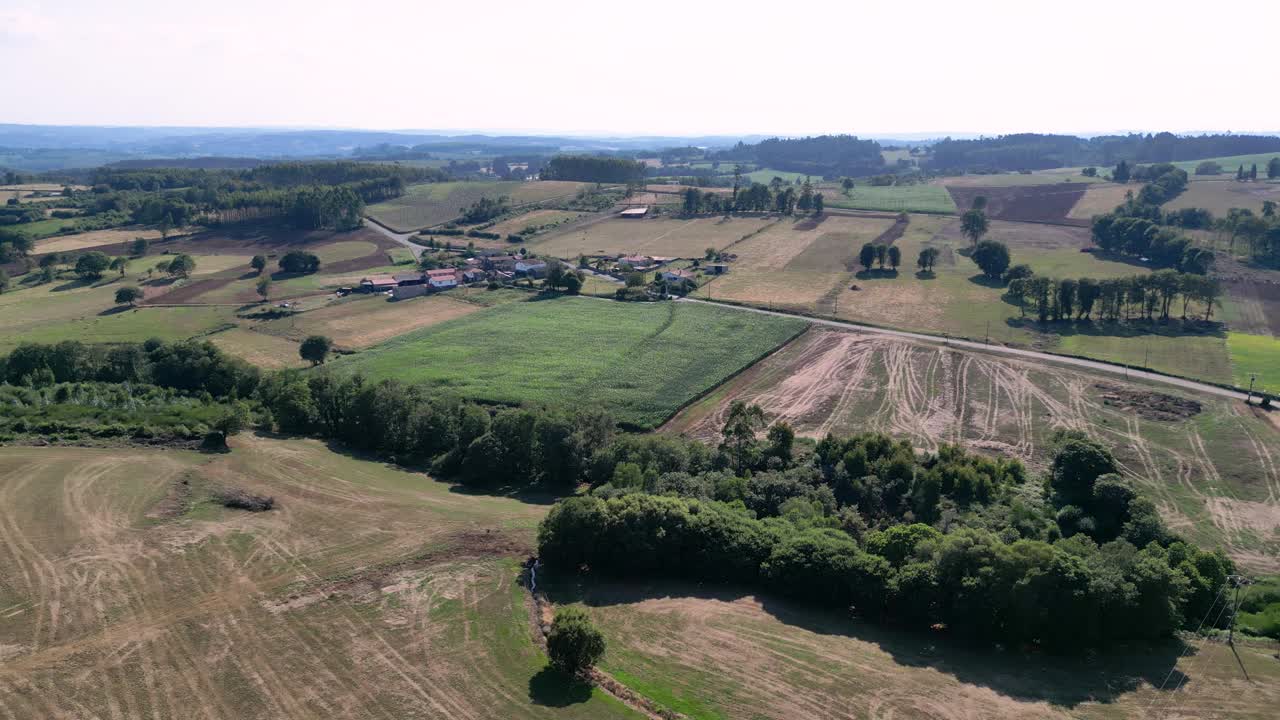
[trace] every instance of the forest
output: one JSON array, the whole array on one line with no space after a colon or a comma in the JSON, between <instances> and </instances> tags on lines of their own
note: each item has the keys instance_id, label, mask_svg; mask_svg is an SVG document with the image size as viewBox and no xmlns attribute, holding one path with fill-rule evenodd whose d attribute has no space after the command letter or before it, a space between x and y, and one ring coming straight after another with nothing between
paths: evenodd
<instances>
[{"instance_id":1,"label":"forest","mask_svg":"<svg viewBox=\"0 0 1280 720\"><path fill-rule=\"evenodd\" d=\"M1033 134L1014 134L985 138L958 140L947 138L933 145L929 168L938 171L1015 171L1098 165L1113 165L1122 160L1130 162L1162 163L1237 155L1280 151L1280 137L1224 134L1181 136L1162 131L1161 133L1102 136L1087 138L1065 135Z\"/></svg>"},{"instance_id":2,"label":"forest","mask_svg":"<svg viewBox=\"0 0 1280 720\"><path fill-rule=\"evenodd\" d=\"M604 183L622 183L633 182L645 176L645 164L627 158L589 155L556 155L548 160L540 171L540 179L545 180L559 180Z\"/></svg>"},{"instance_id":3,"label":"forest","mask_svg":"<svg viewBox=\"0 0 1280 720\"><path fill-rule=\"evenodd\" d=\"M825 178L874 175L885 171L880 144L873 140L863 140L851 135L824 135L815 137L793 138L770 138L755 144L736 143L735 147L709 155L713 159L723 161L748 161L779 170L804 173Z\"/></svg>"}]
</instances>

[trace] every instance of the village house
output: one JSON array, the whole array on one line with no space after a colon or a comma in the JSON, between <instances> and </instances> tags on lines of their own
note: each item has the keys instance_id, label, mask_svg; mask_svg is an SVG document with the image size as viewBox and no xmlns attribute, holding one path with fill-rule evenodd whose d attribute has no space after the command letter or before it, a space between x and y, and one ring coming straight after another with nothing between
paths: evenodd
<instances>
[{"instance_id":1,"label":"village house","mask_svg":"<svg viewBox=\"0 0 1280 720\"><path fill-rule=\"evenodd\" d=\"M696 274L686 269L679 269L675 270L666 270L660 272L660 276L664 281L671 282L679 282L683 281L692 282L696 282Z\"/></svg>"},{"instance_id":2,"label":"village house","mask_svg":"<svg viewBox=\"0 0 1280 720\"><path fill-rule=\"evenodd\" d=\"M456 269L450 268L444 269L428 270L426 274L427 276L427 284L434 289L444 289L456 287L459 281L459 275Z\"/></svg>"},{"instance_id":3,"label":"village house","mask_svg":"<svg viewBox=\"0 0 1280 720\"><path fill-rule=\"evenodd\" d=\"M617 261L619 265L627 266L636 271L644 272L658 267L658 263L651 256L633 255L627 256L620 256Z\"/></svg>"},{"instance_id":4,"label":"village house","mask_svg":"<svg viewBox=\"0 0 1280 720\"><path fill-rule=\"evenodd\" d=\"M470 283L480 282L487 279L487 274L484 270L477 268L471 268L463 271L462 274L463 282Z\"/></svg>"},{"instance_id":5,"label":"village house","mask_svg":"<svg viewBox=\"0 0 1280 720\"><path fill-rule=\"evenodd\" d=\"M516 274L528 277L540 278L546 276L548 272L548 267L546 261L539 259L526 259L519 259L514 266Z\"/></svg>"}]
</instances>

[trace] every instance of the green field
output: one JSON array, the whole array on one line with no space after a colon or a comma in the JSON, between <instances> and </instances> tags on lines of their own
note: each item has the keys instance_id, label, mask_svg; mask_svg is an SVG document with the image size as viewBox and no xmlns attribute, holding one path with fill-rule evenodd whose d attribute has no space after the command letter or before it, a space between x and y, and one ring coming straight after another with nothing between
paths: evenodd
<instances>
[{"instance_id":1,"label":"green field","mask_svg":"<svg viewBox=\"0 0 1280 720\"><path fill-rule=\"evenodd\" d=\"M457 181L411 185L401 197L368 206L366 213L375 220L399 232L409 232L445 223L457 219L462 210L483 197L496 198L506 195L516 205L539 202L573 195L585 184L573 182L549 181L526 182L514 181Z\"/></svg>"},{"instance_id":2,"label":"green field","mask_svg":"<svg viewBox=\"0 0 1280 720\"><path fill-rule=\"evenodd\" d=\"M823 186L824 202L827 207L902 212L940 213L944 214L957 212L955 204L945 187L929 184L920 184L897 186L875 186L859 183L847 196L839 185Z\"/></svg>"},{"instance_id":3,"label":"green field","mask_svg":"<svg viewBox=\"0 0 1280 720\"><path fill-rule=\"evenodd\" d=\"M1260 181L1265 179L1267 163L1273 158L1280 157L1280 152L1265 153L1218 157L1187 161L1180 161L1172 163L1177 167L1181 168L1194 178L1194 172L1196 167L1203 162L1212 161L1221 165L1223 169L1223 175L1218 177L1234 177L1237 170L1242 164L1247 173L1254 163L1258 166Z\"/></svg>"},{"instance_id":4,"label":"green field","mask_svg":"<svg viewBox=\"0 0 1280 720\"><path fill-rule=\"evenodd\" d=\"M1253 388L1275 393L1280 391L1280 340L1274 337L1231 332L1227 336L1226 344L1230 355L1232 378L1236 385L1243 388L1249 388L1251 376L1256 376Z\"/></svg>"},{"instance_id":5,"label":"green field","mask_svg":"<svg viewBox=\"0 0 1280 720\"><path fill-rule=\"evenodd\" d=\"M756 317L728 309L672 303L628 304L585 298L565 298L501 306L408 334L331 364L334 371L424 383L449 393L486 402L592 405L608 409L619 421L638 426L656 426L690 399L744 367L800 331L806 324L798 320Z\"/></svg>"},{"instance_id":6,"label":"green field","mask_svg":"<svg viewBox=\"0 0 1280 720\"><path fill-rule=\"evenodd\" d=\"M812 182L817 183L821 181L822 176L802 173L785 171L768 168L761 168L742 175L747 182L756 182L768 185L774 177L780 177L783 181L793 183L802 183L807 176ZM720 169L732 176L733 163L722 163Z\"/></svg>"}]
</instances>

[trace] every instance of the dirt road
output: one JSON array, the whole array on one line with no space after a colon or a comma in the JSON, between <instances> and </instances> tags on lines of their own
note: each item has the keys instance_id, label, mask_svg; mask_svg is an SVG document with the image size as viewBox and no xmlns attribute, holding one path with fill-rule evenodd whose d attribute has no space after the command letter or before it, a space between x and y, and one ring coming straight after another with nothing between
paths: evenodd
<instances>
[{"instance_id":1,"label":"dirt road","mask_svg":"<svg viewBox=\"0 0 1280 720\"><path fill-rule=\"evenodd\" d=\"M1247 394L1213 385L1146 371L1131 369L1103 362L966 340L945 338L927 334L881 328L852 322L805 317L811 322L820 325L888 336L919 340L979 351L1031 359L1094 370L1133 379L1145 380L1244 401ZM795 315L767 310L682 297L679 302L707 303L730 307L746 312L783 317L796 317Z\"/></svg>"},{"instance_id":2,"label":"dirt road","mask_svg":"<svg viewBox=\"0 0 1280 720\"><path fill-rule=\"evenodd\" d=\"M425 248L410 241L409 238L416 234L416 232L404 233L397 233L369 218L365 218L364 225L369 228L378 232L389 239L411 250L414 254L415 260L419 260Z\"/></svg>"}]
</instances>

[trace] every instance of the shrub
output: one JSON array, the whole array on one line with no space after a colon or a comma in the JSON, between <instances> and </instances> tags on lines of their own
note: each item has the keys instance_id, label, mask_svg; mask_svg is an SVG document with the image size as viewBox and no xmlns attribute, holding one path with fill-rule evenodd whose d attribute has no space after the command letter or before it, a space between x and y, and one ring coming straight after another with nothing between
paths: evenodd
<instances>
[{"instance_id":1,"label":"shrub","mask_svg":"<svg viewBox=\"0 0 1280 720\"><path fill-rule=\"evenodd\" d=\"M557 609L547 641L548 652L552 666L569 676L578 676L597 662L604 654L606 645L603 635L594 625L583 609L572 607Z\"/></svg>"}]
</instances>

